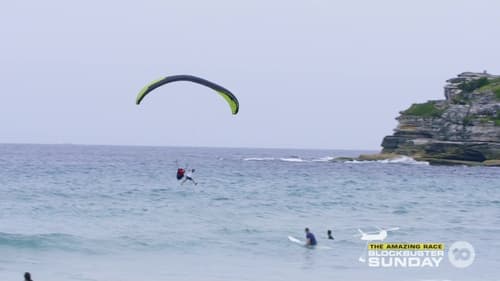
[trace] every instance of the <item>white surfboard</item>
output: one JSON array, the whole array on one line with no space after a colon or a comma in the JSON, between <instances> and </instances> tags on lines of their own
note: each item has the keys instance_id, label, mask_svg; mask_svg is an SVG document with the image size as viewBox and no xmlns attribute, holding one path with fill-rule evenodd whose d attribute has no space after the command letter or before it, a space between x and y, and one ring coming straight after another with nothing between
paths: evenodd
<instances>
[{"instance_id":1,"label":"white surfboard","mask_svg":"<svg viewBox=\"0 0 500 281\"><path fill-rule=\"evenodd\" d=\"M290 241L297 244L302 246L306 246L306 242L296 238L292 236L288 236L289 241Z\"/></svg>"},{"instance_id":2,"label":"white surfboard","mask_svg":"<svg viewBox=\"0 0 500 281\"><path fill-rule=\"evenodd\" d=\"M294 243L304 247L313 249L314 248L318 249L327 250L332 249L331 247L327 246L310 246L306 245L306 242L292 236L288 236L288 240Z\"/></svg>"}]
</instances>

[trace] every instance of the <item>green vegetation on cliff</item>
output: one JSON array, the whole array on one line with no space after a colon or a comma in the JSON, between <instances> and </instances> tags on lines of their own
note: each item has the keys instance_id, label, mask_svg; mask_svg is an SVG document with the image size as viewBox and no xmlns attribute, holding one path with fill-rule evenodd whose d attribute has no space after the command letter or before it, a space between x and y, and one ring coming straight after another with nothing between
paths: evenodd
<instances>
[{"instance_id":1,"label":"green vegetation on cliff","mask_svg":"<svg viewBox=\"0 0 500 281\"><path fill-rule=\"evenodd\" d=\"M457 86L457 87L465 92L472 92L475 90L485 86L491 83L489 79L487 77L483 77L481 78L469 81L463 82Z\"/></svg>"},{"instance_id":2,"label":"green vegetation on cliff","mask_svg":"<svg viewBox=\"0 0 500 281\"><path fill-rule=\"evenodd\" d=\"M409 108L403 112L406 115L411 115L425 117L440 117L444 111L444 110L440 109L436 107L434 102L430 101L429 102L418 104L412 104L410 108Z\"/></svg>"},{"instance_id":3,"label":"green vegetation on cliff","mask_svg":"<svg viewBox=\"0 0 500 281\"><path fill-rule=\"evenodd\" d=\"M470 98L466 95L464 93L460 93L460 94L454 96L451 100L454 104L459 104L463 105L471 103L470 102Z\"/></svg>"},{"instance_id":4,"label":"green vegetation on cliff","mask_svg":"<svg viewBox=\"0 0 500 281\"><path fill-rule=\"evenodd\" d=\"M479 89L480 92L488 91L492 91L495 95L497 100L500 100L500 78L496 78L496 79L491 80L490 79L488 84L481 87Z\"/></svg>"}]
</instances>

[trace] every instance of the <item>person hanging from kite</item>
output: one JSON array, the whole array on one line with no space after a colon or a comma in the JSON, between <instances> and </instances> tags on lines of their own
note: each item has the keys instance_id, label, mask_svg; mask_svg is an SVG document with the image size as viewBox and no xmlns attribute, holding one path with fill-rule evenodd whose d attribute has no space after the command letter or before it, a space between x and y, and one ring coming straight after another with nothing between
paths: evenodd
<instances>
[{"instance_id":1,"label":"person hanging from kite","mask_svg":"<svg viewBox=\"0 0 500 281\"><path fill-rule=\"evenodd\" d=\"M185 183L185 182L189 180L190 181L194 184L196 185L198 184L193 178L193 174L195 171L195 169L188 169L188 165L187 164L185 168L183 168L178 165L178 161L176 159L177 172L176 176L177 180L179 180L183 179L183 182L182 180L181 185Z\"/></svg>"}]
</instances>

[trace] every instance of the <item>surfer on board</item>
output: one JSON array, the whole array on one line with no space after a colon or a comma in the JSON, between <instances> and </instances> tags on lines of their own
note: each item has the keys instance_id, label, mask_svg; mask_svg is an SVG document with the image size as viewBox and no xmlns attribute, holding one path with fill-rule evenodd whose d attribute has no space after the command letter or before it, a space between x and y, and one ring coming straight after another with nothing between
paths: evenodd
<instances>
[{"instance_id":1,"label":"surfer on board","mask_svg":"<svg viewBox=\"0 0 500 281\"><path fill-rule=\"evenodd\" d=\"M317 245L317 242L315 237L313 233L311 232L310 232L309 228L306 227L305 229L306 237L306 246L313 246Z\"/></svg>"}]
</instances>

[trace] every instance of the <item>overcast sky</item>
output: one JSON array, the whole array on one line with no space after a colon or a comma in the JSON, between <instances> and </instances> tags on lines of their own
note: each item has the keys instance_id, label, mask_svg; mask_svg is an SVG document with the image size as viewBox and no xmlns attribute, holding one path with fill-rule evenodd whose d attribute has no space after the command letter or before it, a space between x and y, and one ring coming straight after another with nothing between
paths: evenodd
<instances>
[{"instance_id":1,"label":"overcast sky","mask_svg":"<svg viewBox=\"0 0 500 281\"><path fill-rule=\"evenodd\" d=\"M0 143L52 143L262 147L359 149L379 149L382 138L392 132L398 112L413 103L442 98L445 80L463 71L484 71L500 74L500 1L423 0L413 1L321 1L317 0L187 1L60 1L3 1L0 5ZM193 74L216 82L231 90L240 100L240 114L233 116L224 100L207 88L183 82L161 88L147 96L140 106L134 105L137 92L151 80L174 74Z\"/></svg>"}]
</instances>

